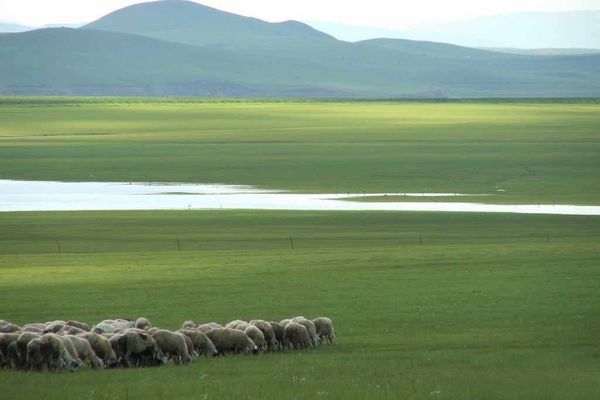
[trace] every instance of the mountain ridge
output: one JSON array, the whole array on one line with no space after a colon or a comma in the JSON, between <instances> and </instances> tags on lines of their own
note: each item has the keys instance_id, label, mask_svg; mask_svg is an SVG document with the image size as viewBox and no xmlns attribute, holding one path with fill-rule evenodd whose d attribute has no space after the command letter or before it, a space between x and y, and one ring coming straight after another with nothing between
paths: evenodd
<instances>
[{"instance_id":1,"label":"mountain ridge","mask_svg":"<svg viewBox=\"0 0 600 400\"><path fill-rule=\"evenodd\" d=\"M272 23L228 13L191 2L169 0L160 2L143 3L115 11L80 29L45 29L13 34L0 34L0 94L74 94L227 96L246 97L333 97L356 98L447 97L583 97L600 95L600 55L584 56L550 56L544 57L505 54L447 44L422 41L379 39L353 43L341 41L296 22Z\"/></svg>"}]
</instances>

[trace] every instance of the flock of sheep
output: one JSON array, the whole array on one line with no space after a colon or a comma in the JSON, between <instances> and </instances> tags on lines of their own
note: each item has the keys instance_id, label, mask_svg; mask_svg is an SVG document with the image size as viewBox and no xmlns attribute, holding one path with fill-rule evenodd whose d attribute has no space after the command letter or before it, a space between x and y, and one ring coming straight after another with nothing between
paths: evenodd
<instances>
[{"instance_id":1,"label":"flock of sheep","mask_svg":"<svg viewBox=\"0 0 600 400\"><path fill-rule=\"evenodd\" d=\"M329 318L321 317L311 320L301 317L274 322L254 320L249 322L238 320L230 322L224 326L214 322L202 324L187 320L177 332L153 327L147 318L139 318L135 321L122 319L102 321L91 328L86 324L78 321L55 321L44 323L31 323L21 327L0 319L0 368L9 368L27 371L74 371L85 365L95 368L132 367L144 367L159 366L171 361L177 364L188 363L201 356L210 357L218 355L239 354L256 354L261 352L288 349L303 349L312 348L320 344L333 344L335 333L332 322Z\"/></svg>"}]
</instances>

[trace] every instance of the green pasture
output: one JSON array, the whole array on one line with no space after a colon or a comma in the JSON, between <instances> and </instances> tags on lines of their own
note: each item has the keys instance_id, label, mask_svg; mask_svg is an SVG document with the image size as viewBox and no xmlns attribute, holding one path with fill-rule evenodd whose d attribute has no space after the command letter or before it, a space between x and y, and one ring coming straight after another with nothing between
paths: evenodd
<instances>
[{"instance_id":1,"label":"green pasture","mask_svg":"<svg viewBox=\"0 0 600 400\"><path fill-rule=\"evenodd\" d=\"M195 212L0 213L0 308L3 318L20 323L72 318L92 323L105 318L147 316L158 326L175 329L186 319L203 321L262 318L278 320L291 315L328 315L336 322L338 344L310 351L277 353L257 356L199 360L188 366L135 370L84 370L70 374L43 374L0 371L2 399L40 398L83 399L164 399L168 398L257 399L375 398L390 399L588 399L600 396L600 270L600 218L592 217L417 213ZM57 251L56 240L61 240L62 252Z\"/></svg>"},{"instance_id":2,"label":"green pasture","mask_svg":"<svg viewBox=\"0 0 600 400\"><path fill-rule=\"evenodd\" d=\"M296 315L332 317L338 334L338 343L315 350L198 360L190 366L45 374L0 370L0 399L95 399L589 399L600 398L600 217L457 213L218 211L0 213L0 318L22 323L74 318L91 324L106 318L147 316L156 325L174 330L185 320L226 322L233 319L279 319ZM0 179L91 181L150 181L243 184L305 192L355 193L452 192L493 195L472 198L478 202L600 204L600 105L596 102L351 102L203 101L187 99L49 98L0 98Z\"/></svg>"},{"instance_id":3,"label":"green pasture","mask_svg":"<svg viewBox=\"0 0 600 400\"><path fill-rule=\"evenodd\" d=\"M596 102L471 102L459 103L361 102L231 102L166 99L73 98L67 99L3 98L0 102L0 178L82 181L170 181L258 185L263 188L332 193L361 192L458 192L474 194L497 194L492 202L599 204L600 190L597 179L600 173L600 105Z\"/></svg>"}]
</instances>

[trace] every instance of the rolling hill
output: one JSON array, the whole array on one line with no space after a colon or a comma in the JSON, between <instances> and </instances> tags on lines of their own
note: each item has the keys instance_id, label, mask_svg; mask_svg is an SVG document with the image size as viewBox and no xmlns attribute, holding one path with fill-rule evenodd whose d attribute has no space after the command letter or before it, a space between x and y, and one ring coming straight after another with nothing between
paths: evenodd
<instances>
[{"instance_id":1,"label":"rolling hill","mask_svg":"<svg viewBox=\"0 0 600 400\"><path fill-rule=\"evenodd\" d=\"M0 93L9 94L166 95L206 96L391 98L396 97L505 97L600 96L600 55L549 56L545 57L505 54L439 43L388 39L371 40L354 43L340 41L298 22L272 23L228 13L187 1L169 0L140 4L119 10L79 29L44 29L21 33L0 35Z\"/></svg>"}]
</instances>

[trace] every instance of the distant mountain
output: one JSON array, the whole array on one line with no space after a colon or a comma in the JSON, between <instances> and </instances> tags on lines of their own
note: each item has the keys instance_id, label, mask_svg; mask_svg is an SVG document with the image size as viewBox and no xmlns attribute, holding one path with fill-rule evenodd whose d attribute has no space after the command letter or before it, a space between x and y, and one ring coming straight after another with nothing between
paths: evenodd
<instances>
[{"instance_id":1,"label":"distant mountain","mask_svg":"<svg viewBox=\"0 0 600 400\"><path fill-rule=\"evenodd\" d=\"M307 47L319 41L335 41L328 35L318 31L307 25L296 21L290 21L278 23L270 23L254 18L245 17L219 10L193 2L180 0L164 0L133 5L116 11L85 26L83 28L135 34L171 41L199 46L224 48L241 50L250 48L254 51L259 48L270 50L276 48Z\"/></svg>"},{"instance_id":2,"label":"distant mountain","mask_svg":"<svg viewBox=\"0 0 600 400\"><path fill-rule=\"evenodd\" d=\"M4 21L0 21L0 33L11 33L22 32L33 29L33 28L23 25L16 23L8 22Z\"/></svg>"},{"instance_id":3,"label":"distant mountain","mask_svg":"<svg viewBox=\"0 0 600 400\"><path fill-rule=\"evenodd\" d=\"M600 55L588 55L541 57L506 54L439 43L386 39L348 43L319 32L303 24L292 22L275 24L224 12L190 2L170 0L131 6L108 15L80 29L44 29L21 33L0 35L0 94L168 95L270 97L357 97L380 98L405 97L528 97L551 96L600 96Z\"/></svg>"},{"instance_id":4,"label":"distant mountain","mask_svg":"<svg viewBox=\"0 0 600 400\"><path fill-rule=\"evenodd\" d=\"M600 49L600 10L592 11L514 13L496 16L483 17L469 20L446 23L429 23L402 30L396 30L346 25L337 23L323 22L308 22L315 28L321 30L341 40L350 41L358 41L377 38L395 38L441 42L473 47L531 49L558 49L579 48Z\"/></svg>"}]
</instances>

